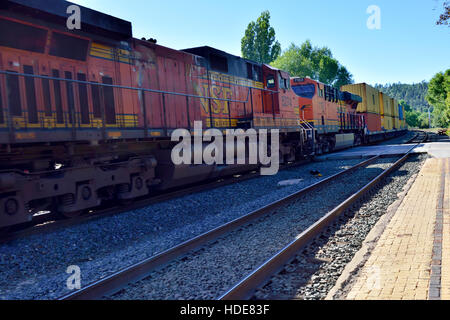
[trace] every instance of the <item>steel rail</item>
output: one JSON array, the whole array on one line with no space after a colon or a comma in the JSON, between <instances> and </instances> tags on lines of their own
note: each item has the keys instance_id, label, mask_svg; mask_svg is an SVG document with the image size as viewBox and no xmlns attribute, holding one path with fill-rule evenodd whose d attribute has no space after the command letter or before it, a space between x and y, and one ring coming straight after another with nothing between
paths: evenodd
<instances>
[{"instance_id":1,"label":"steel rail","mask_svg":"<svg viewBox=\"0 0 450 320\"><path fill-rule=\"evenodd\" d=\"M414 146L403 156L391 166L375 178L362 188L316 222L303 232L293 241L268 260L246 277L234 286L224 294L217 299L222 300L243 300L251 298L252 294L262 285L268 281L273 275L282 270L283 267L292 260L303 247L309 243L341 215L347 209L362 197L376 185L382 181L385 177L407 160L413 150L417 146Z\"/></svg>"},{"instance_id":2,"label":"steel rail","mask_svg":"<svg viewBox=\"0 0 450 320\"><path fill-rule=\"evenodd\" d=\"M421 134L424 134L424 138L423 139L422 138L420 143L423 143L427 141L428 139L428 132L421 131L417 131L415 136L408 140L405 144L408 144L415 143L414 141L418 139Z\"/></svg>"},{"instance_id":3,"label":"steel rail","mask_svg":"<svg viewBox=\"0 0 450 320\"><path fill-rule=\"evenodd\" d=\"M143 279L151 272L157 268L175 259L179 258L193 250L198 248L205 244L254 220L279 208L296 199L302 195L315 189L341 176L373 162L381 156L375 156L356 165L333 175L305 188L272 203L216 228L154 256L138 263L114 273L104 278L94 282L81 289L59 298L58 300L81 300L100 299L101 297L109 295L119 291L131 282L136 282Z\"/></svg>"}]
</instances>

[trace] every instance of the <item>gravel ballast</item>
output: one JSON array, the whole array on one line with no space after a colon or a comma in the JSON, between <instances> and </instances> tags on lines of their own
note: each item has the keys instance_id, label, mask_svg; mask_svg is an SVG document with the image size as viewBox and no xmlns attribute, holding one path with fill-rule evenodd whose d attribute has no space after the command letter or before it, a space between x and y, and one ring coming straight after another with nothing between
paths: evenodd
<instances>
[{"instance_id":1,"label":"gravel ballast","mask_svg":"<svg viewBox=\"0 0 450 320\"><path fill-rule=\"evenodd\" d=\"M379 220L387 211L390 205L398 199L398 195L409 180L419 172L428 155L416 155L410 157L409 161L401 166L398 170L388 176L385 184L373 191L372 195L358 204L352 209L347 210L346 214L321 236L317 238L310 244L290 263L280 273L275 276L262 288L255 293L254 299L295 299L318 300L326 298L329 292L333 288L345 267L353 258L361 247L368 234ZM341 296L339 289L335 296Z\"/></svg>"},{"instance_id":2,"label":"gravel ballast","mask_svg":"<svg viewBox=\"0 0 450 320\"><path fill-rule=\"evenodd\" d=\"M275 176L262 177L175 199L118 215L98 219L45 234L34 235L0 245L0 299L54 299L70 292L65 285L70 274L66 273L67 268L72 265L79 266L81 271L81 284L85 285L158 253L209 230L239 217L312 184L322 179L310 174L311 169L319 171L325 178L359 163L361 159L312 163L280 172Z\"/></svg>"},{"instance_id":3,"label":"gravel ballast","mask_svg":"<svg viewBox=\"0 0 450 320\"><path fill-rule=\"evenodd\" d=\"M289 243L304 230L382 172L398 159L381 159L368 166L355 171L302 196L297 200L282 208L278 209L273 213L268 215L234 231L195 252L175 261L160 269L155 271L147 278L129 286L111 298L116 299L216 299L253 270Z\"/></svg>"}]
</instances>

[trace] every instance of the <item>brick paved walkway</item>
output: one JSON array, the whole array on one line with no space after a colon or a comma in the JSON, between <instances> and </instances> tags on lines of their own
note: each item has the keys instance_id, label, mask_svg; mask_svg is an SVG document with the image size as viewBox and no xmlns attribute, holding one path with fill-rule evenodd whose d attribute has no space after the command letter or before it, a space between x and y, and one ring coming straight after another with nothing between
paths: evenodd
<instances>
[{"instance_id":1,"label":"brick paved walkway","mask_svg":"<svg viewBox=\"0 0 450 320\"><path fill-rule=\"evenodd\" d=\"M424 165L411 188L384 231L361 271L357 280L348 294L346 299L450 299L450 158L442 159L428 159Z\"/></svg>"}]
</instances>

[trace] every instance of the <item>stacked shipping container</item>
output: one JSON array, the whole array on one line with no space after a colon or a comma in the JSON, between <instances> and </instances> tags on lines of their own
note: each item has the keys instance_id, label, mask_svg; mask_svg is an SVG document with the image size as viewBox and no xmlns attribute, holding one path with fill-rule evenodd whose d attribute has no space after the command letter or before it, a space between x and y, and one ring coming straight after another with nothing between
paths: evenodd
<instances>
[{"instance_id":1,"label":"stacked shipping container","mask_svg":"<svg viewBox=\"0 0 450 320\"><path fill-rule=\"evenodd\" d=\"M358 104L357 111L358 113L362 113L366 118L367 128L370 133L382 132L381 126L380 105L380 98L379 91L371 86L365 83L359 84L351 84L342 86L341 90L349 92L360 96L364 100Z\"/></svg>"},{"instance_id":2,"label":"stacked shipping container","mask_svg":"<svg viewBox=\"0 0 450 320\"><path fill-rule=\"evenodd\" d=\"M403 130L407 128L403 108L396 99L392 98L369 85L365 83L358 84L351 84L342 86L341 90L350 92L362 96L363 102L359 103L357 108L357 112L362 114L366 117L369 134L373 134L397 130Z\"/></svg>"}]
</instances>

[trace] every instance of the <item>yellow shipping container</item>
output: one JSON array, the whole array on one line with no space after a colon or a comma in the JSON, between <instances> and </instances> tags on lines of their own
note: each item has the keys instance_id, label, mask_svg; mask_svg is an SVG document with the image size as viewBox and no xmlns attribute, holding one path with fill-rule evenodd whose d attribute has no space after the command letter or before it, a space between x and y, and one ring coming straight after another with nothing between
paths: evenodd
<instances>
[{"instance_id":1,"label":"yellow shipping container","mask_svg":"<svg viewBox=\"0 0 450 320\"><path fill-rule=\"evenodd\" d=\"M385 110L385 114L391 116L392 116L393 107L393 100L388 95L384 95L383 98L383 102L385 106L384 108Z\"/></svg>"},{"instance_id":2,"label":"yellow shipping container","mask_svg":"<svg viewBox=\"0 0 450 320\"><path fill-rule=\"evenodd\" d=\"M394 129L400 130L400 126L399 111L399 104L398 100L394 99L393 98L394 103L393 110L394 122L393 127L394 125Z\"/></svg>"},{"instance_id":3,"label":"yellow shipping container","mask_svg":"<svg viewBox=\"0 0 450 320\"><path fill-rule=\"evenodd\" d=\"M380 96L378 90L365 83L358 84L351 84L342 86L341 91L347 91L354 94L359 95L364 100L358 104L357 112L365 113L366 112L371 113L380 114Z\"/></svg>"},{"instance_id":4,"label":"yellow shipping container","mask_svg":"<svg viewBox=\"0 0 450 320\"><path fill-rule=\"evenodd\" d=\"M390 115L394 117L395 115L394 107L395 103L395 99L391 98L389 99L390 101L390 105L389 107L390 111Z\"/></svg>"},{"instance_id":5,"label":"yellow shipping container","mask_svg":"<svg viewBox=\"0 0 450 320\"><path fill-rule=\"evenodd\" d=\"M384 115L392 116L392 100L389 96L385 94L380 92L380 108L382 108L384 112Z\"/></svg>"},{"instance_id":6,"label":"yellow shipping container","mask_svg":"<svg viewBox=\"0 0 450 320\"><path fill-rule=\"evenodd\" d=\"M406 116L404 107L402 104L401 109L402 120L400 120L400 127L402 130L406 129Z\"/></svg>"},{"instance_id":7,"label":"yellow shipping container","mask_svg":"<svg viewBox=\"0 0 450 320\"><path fill-rule=\"evenodd\" d=\"M394 100L394 104L393 108L394 112L393 115L398 118L399 118L399 104L398 100L394 99L392 100Z\"/></svg>"},{"instance_id":8,"label":"yellow shipping container","mask_svg":"<svg viewBox=\"0 0 450 320\"><path fill-rule=\"evenodd\" d=\"M393 122L392 116L388 115L385 115L385 130L392 130Z\"/></svg>"}]
</instances>

